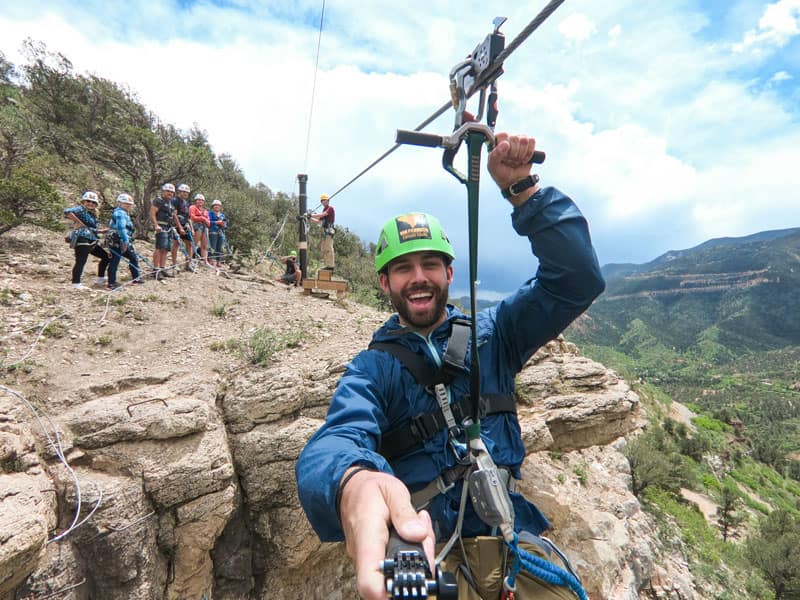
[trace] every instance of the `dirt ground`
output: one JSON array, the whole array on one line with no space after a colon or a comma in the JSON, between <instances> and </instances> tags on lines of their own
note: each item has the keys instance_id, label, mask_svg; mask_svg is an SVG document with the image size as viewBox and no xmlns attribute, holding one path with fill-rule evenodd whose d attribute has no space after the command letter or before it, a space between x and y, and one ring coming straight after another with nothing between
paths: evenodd
<instances>
[{"instance_id":1,"label":"dirt ground","mask_svg":"<svg viewBox=\"0 0 800 600\"><path fill-rule=\"evenodd\" d=\"M122 262L117 276L123 287L112 292L100 286L76 291L69 281L74 258L73 252L58 233L28 227L16 229L0 237L0 361L0 383L39 400L38 405L51 413L74 404L72 397L81 389L166 371L179 376L216 377L233 369L246 367L248 361L233 349L238 342L246 341L258 327L273 332L279 341L292 341L287 355L324 345L329 355L336 355L337 331L365 337L365 346L373 330L387 315L342 298L321 299L273 281L282 271L268 260L237 273L203 268L194 273L185 272L163 283L148 279L145 285L130 286L127 264ZM81 281L91 286L97 275L98 259L90 256ZM137 241L137 252L152 260L152 246ZM334 313L337 326L329 331L324 324Z\"/></svg>"}]
</instances>

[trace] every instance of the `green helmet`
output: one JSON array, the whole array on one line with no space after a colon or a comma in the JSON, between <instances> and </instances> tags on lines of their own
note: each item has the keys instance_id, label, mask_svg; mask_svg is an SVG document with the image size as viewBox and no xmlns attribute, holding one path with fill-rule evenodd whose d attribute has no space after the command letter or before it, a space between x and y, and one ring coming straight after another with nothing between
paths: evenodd
<instances>
[{"instance_id":1,"label":"green helmet","mask_svg":"<svg viewBox=\"0 0 800 600\"><path fill-rule=\"evenodd\" d=\"M295 250L291 250L290 252L290 256L295 257L297 257L297 252Z\"/></svg>"},{"instance_id":2,"label":"green helmet","mask_svg":"<svg viewBox=\"0 0 800 600\"><path fill-rule=\"evenodd\" d=\"M376 273L382 271L391 260L410 253L422 251L435 251L443 253L451 260L455 258L454 250L440 223L436 217L423 213L409 213L392 218L385 224L379 236L375 251L375 267Z\"/></svg>"}]
</instances>

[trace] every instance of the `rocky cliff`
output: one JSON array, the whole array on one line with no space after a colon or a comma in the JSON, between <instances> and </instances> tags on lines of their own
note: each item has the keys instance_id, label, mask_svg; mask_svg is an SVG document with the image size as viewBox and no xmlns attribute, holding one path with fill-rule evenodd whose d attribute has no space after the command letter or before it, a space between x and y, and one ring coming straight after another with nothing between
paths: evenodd
<instances>
[{"instance_id":1,"label":"rocky cliff","mask_svg":"<svg viewBox=\"0 0 800 600\"><path fill-rule=\"evenodd\" d=\"M273 283L265 265L226 277L207 271L112 293L69 289L70 250L57 237L36 229L5 235L0 256L1 378L0 399L0 599L196 599L355 598L352 569L341 544L320 544L298 505L293 466L298 453L323 419L333 389L348 360L367 343L372 331L387 315L344 300L320 300ZM524 465L522 491L548 515L554 526L551 537L570 555L592 599L699 598L684 559L663 547L655 525L628 490L629 469L620 451L642 422L637 396L613 372L581 356L575 347L558 340L536 353L519 377L520 419L529 456Z\"/></svg>"}]
</instances>

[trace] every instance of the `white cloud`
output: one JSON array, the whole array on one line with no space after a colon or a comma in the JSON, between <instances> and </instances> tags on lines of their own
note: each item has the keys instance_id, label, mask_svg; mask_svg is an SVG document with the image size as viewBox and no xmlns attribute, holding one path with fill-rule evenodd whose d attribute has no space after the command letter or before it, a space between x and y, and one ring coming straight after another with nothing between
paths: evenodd
<instances>
[{"instance_id":1,"label":"white cloud","mask_svg":"<svg viewBox=\"0 0 800 600\"><path fill-rule=\"evenodd\" d=\"M782 70L777 72L771 77L769 81L777 83L779 82L793 80L793 76L786 71Z\"/></svg>"},{"instance_id":2,"label":"white cloud","mask_svg":"<svg viewBox=\"0 0 800 600\"><path fill-rule=\"evenodd\" d=\"M595 24L585 15L581 13L574 13L563 20L559 25L558 29L566 39L577 42L586 41L597 32Z\"/></svg>"},{"instance_id":3,"label":"white cloud","mask_svg":"<svg viewBox=\"0 0 800 600\"><path fill-rule=\"evenodd\" d=\"M756 29L752 29L746 32L742 41L734 46L735 51L742 51L748 50L755 53L759 53L772 47L781 47L787 44L790 39L800 34L800 0L778 0L777 2L767 5Z\"/></svg>"}]
</instances>

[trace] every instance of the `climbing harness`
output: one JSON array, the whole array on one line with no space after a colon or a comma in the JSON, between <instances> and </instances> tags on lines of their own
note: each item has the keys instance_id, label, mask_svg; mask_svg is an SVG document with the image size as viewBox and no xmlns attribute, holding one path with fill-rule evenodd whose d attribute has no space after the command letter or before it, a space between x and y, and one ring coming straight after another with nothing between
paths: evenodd
<instances>
[{"instance_id":1,"label":"climbing harness","mask_svg":"<svg viewBox=\"0 0 800 600\"><path fill-rule=\"evenodd\" d=\"M477 349L476 298L480 169L482 146L487 145L491 153L495 145L494 128L498 114L498 92L496 80L503 72L503 61L511 51L505 52L505 36L499 31L506 18L499 17L494 20L494 28L466 59L455 65L450 73L451 102L455 112L454 132L445 136L398 129L396 140L398 145L405 144L444 148L442 167L467 188L469 253L470 305L469 337L472 350L469 354L470 393L467 399L459 404L451 404L441 370L431 379L425 379L431 374L415 373L418 369L404 351L390 350L391 344L373 344L370 348L390 351L408 368L419 382L431 381L439 410L415 417L409 426L394 436L386 435L391 446L380 450L392 452L391 444L402 445L401 454L412 439L412 447L447 428L449 443L453 448L457 434L465 433L468 452L461 460L456 452L457 464L424 488L425 494L414 499L417 506L450 489L460 479L464 479L456 528L436 559L437 567L459 540L468 496L477 515L486 524L501 535L513 558L511 566L503 582L504 597L513 599L516 588L516 577L523 568L541 580L568 588L581 600L587 599L580 582L572 573L519 547L519 534L514 530L515 514L509 491L513 479L507 471L497 466L481 438L480 417L486 415L486 402L480 395L480 366ZM407 560L409 569L421 561L428 563L419 544L411 550L405 547L406 554L394 558L395 570L390 578L384 568L387 590L393 597L408 597L416 588L405 586L406 578L413 579L410 572L398 579L395 566L398 560ZM453 161L462 143L466 143L468 169L466 176L453 166ZM564 1L554 0L530 23L528 35ZM467 112L467 100L477 92L479 96L477 116ZM464 327L454 325L445 355L459 335L454 332ZM537 151L530 158L531 163L543 163L545 154ZM461 373L466 357L466 335L462 352L459 347ZM409 552L416 552L416 561L409 559ZM486 123L480 123L485 114Z\"/></svg>"},{"instance_id":2,"label":"climbing harness","mask_svg":"<svg viewBox=\"0 0 800 600\"><path fill-rule=\"evenodd\" d=\"M469 319L454 319L451 324L451 333L446 346L441 365L437 371L419 354L399 344L391 342L371 342L368 350L380 350L389 353L399 360L411 373L420 385L433 391L439 406L438 410L415 415L408 425L389 431L382 436L380 452L388 461L407 454L434 437L445 428L455 435L459 433L453 430L469 415L468 398L447 403L446 387L457 375L465 373L465 364L471 327ZM513 394L480 394L479 416L486 416L501 413L516 413L516 400Z\"/></svg>"}]
</instances>

